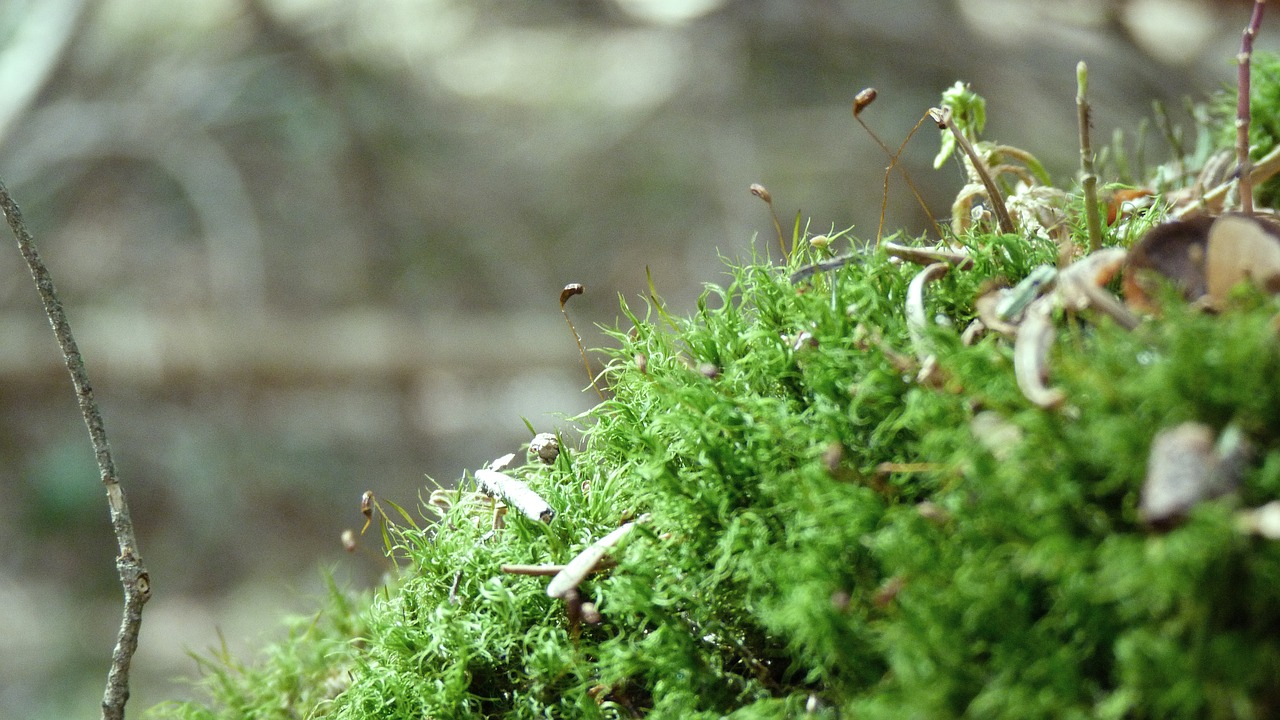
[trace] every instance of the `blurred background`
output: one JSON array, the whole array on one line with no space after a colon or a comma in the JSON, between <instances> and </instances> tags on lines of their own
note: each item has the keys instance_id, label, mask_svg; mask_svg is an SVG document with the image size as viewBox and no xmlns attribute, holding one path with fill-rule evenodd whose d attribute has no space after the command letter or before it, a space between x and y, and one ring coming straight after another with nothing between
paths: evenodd
<instances>
[{"instance_id":1,"label":"blurred background","mask_svg":"<svg viewBox=\"0 0 1280 720\"><path fill-rule=\"evenodd\" d=\"M409 507L433 478L444 485L530 439L523 420L550 431L595 401L557 301L565 283L587 286L567 307L589 347L606 342L594 326L617 324L619 296L641 306L647 269L673 312L688 313L703 283L722 280L725 261L776 248L769 210L747 191L753 181L767 186L786 227L800 211L818 232L850 227L862 238L875 237L886 158L850 116L855 92L875 85L881 97L862 117L895 147L948 86L963 79L988 99L988 136L1036 152L1059 182L1069 182L1077 162L1074 63L1088 61L1098 138L1150 116L1153 99L1174 108L1234 81L1233 60L1251 3L1180 0L107 0L5 0L0 3L0 176L15 195L56 281L88 363L153 584L133 673L132 713L193 692L179 680L196 669L188 655L225 643L241 658L279 633L282 615L311 611L326 567L350 588L371 587L386 567L371 539L348 555L338 535L360 525L359 498L365 489ZM121 609L112 538L92 454L60 356L19 254L0 256L0 719L95 716ZM938 131L926 123L903 158L930 206L942 217L963 177L957 164L932 171ZM896 177L887 196L887 226L923 234L929 223ZM1259 47L1277 45L1265 24Z\"/></svg>"}]
</instances>

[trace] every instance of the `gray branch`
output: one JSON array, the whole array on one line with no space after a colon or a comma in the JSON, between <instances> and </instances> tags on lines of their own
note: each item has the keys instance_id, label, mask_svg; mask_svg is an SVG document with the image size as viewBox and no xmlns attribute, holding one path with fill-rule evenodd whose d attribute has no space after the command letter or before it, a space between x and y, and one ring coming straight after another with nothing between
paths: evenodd
<instances>
[{"instance_id":1,"label":"gray branch","mask_svg":"<svg viewBox=\"0 0 1280 720\"><path fill-rule=\"evenodd\" d=\"M0 205L17 240L19 249L29 268L46 313L63 354L71 378L83 419L87 426L108 501L111 525L119 546L116 564L124 592L124 608L102 704L102 720L122 720L129 693L128 672L137 644L143 606L150 596L149 576L142 562L124 494L119 484L102 420L82 358L48 269L40 258L33 240L23 222L20 210L4 185L0 181Z\"/></svg>"}]
</instances>

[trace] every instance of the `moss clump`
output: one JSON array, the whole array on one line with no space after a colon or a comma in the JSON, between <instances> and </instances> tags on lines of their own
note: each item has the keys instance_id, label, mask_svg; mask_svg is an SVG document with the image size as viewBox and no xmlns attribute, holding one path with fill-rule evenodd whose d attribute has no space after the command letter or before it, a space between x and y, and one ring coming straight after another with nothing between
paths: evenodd
<instances>
[{"instance_id":1,"label":"moss clump","mask_svg":"<svg viewBox=\"0 0 1280 720\"><path fill-rule=\"evenodd\" d=\"M1280 548L1243 528L1239 509L1280 499L1280 368L1275 299L1243 292L1226 312L1211 317L1175 302L1130 333L1105 319L1060 317L1050 380L1065 392L1068 406L1052 412L1028 403L1014 381L1012 344L993 334L967 345L960 340L982 286L1054 263L1060 249L1047 239L994 235L978 223L962 239L974 263L927 286L925 315L944 319L911 338L903 307L916 269L875 248L846 264L792 283L789 274L821 252L804 247L783 268L760 261L732 267L726 284L708 286L691 317L675 318L654 298L623 310L629 326L616 330L605 377L614 396L581 418L582 449L512 470L559 513L549 524L510 514L498 529L466 479L427 527L391 526L388 537L404 567L398 580L363 603L331 607L329 631L299 635L272 652L259 670L238 672L210 665L217 710L192 704L166 706L155 715L184 717L481 718L779 717L938 718L1266 718L1280 712ZM1154 433L1187 420L1241 429L1257 449L1236 493L1197 505L1175 527L1156 530L1140 521L1137 507ZM583 581L580 594L603 614L599 624L580 624L546 593L546 579L503 573L503 563L564 563L592 542L642 513L648 518L613 553L618 565ZM915 352L932 354L939 369L920 376ZM280 678L291 673L298 688L270 697ZM319 688L340 676L343 690L331 698Z\"/></svg>"},{"instance_id":2,"label":"moss clump","mask_svg":"<svg viewBox=\"0 0 1280 720\"><path fill-rule=\"evenodd\" d=\"M350 667L363 648L360 638L364 635L368 597L345 594L329 579L325 605L315 616L290 619L288 639L266 649L256 664L241 664L224 649L208 657L197 657L196 662L203 674L202 685L215 702L209 705L190 702L169 702L150 709L148 717L178 717L199 720L254 718L261 720L286 720L308 716L316 708L323 708L348 685Z\"/></svg>"}]
</instances>

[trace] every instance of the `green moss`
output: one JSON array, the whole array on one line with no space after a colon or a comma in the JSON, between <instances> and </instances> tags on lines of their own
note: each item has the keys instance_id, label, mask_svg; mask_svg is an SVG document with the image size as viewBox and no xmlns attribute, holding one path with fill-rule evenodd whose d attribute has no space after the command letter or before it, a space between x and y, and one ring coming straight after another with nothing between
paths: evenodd
<instances>
[{"instance_id":1,"label":"green moss","mask_svg":"<svg viewBox=\"0 0 1280 720\"><path fill-rule=\"evenodd\" d=\"M194 702L166 703L150 709L146 717L197 720L227 720L249 718L264 720L287 720L310 715L315 708L323 708L349 685L350 670L363 648L365 598L349 596L330 581L325 606L314 616L291 619L287 639L265 649L252 665L239 662L224 649L210 657L197 657L196 661L203 674L201 685L214 702L208 705Z\"/></svg>"},{"instance_id":2,"label":"green moss","mask_svg":"<svg viewBox=\"0 0 1280 720\"><path fill-rule=\"evenodd\" d=\"M548 466L533 464L511 470L557 509L554 521L540 524L512 512L498 529L465 478L449 509L426 527L392 526L387 535L403 568L399 581L362 602L335 601L313 627L271 651L255 669L208 661L213 706L169 705L153 714L180 717L487 718L766 718L794 716L880 718L1266 718L1280 711L1280 546L1241 531L1236 511L1280 496L1280 369L1275 299L1245 293L1219 316L1175 304L1129 333L1104 320L1060 319L1050 380L1068 397L1068 408L1050 412L1029 404L1014 382L1010 341L990 335L968 346L959 341L980 286L998 277L1015 281L1059 254L1050 241L977 233L961 239L975 257L972 269L952 271L926 288L926 314L950 319L923 334L941 372L924 383L902 361L915 355L903 311L909 283L918 270L871 249L857 261L793 284L788 273L814 259L804 243L785 268L759 262L730 267L726 283L707 287L689 318L674 318L653 299L623 309L605 376L613 397L579 419L583 443ZM1137 504L1153 434L1187 419L1243 430L1258 450L1237 494L1198 505L1176 528L1157 531L1139 522ZM546 596L546 579L503 573L504 563L563 563L623 522L649 516L613 553L618 566L584 580L579 590L604 616L599 625L572 624L563 601Z\"/></svg>"}]
</instances>

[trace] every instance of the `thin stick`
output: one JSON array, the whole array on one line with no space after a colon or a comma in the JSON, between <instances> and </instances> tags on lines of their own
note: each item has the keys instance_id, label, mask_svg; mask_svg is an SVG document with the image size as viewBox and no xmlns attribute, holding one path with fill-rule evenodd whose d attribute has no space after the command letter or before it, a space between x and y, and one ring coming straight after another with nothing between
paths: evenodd
<instances>
[{"instance_id":1,"label":"thin stick","mask_svg":"<svg viewBox=\"0 0 1280 720\"><path fill-rule=\"evenodd\" d=\"M1237 57L1238 69L1238 93L1236 126L1237 130L1236 149L1238 161L1238 175L1240 179L1241 212L1245 214L1253 214L1253 187L1250 175L1249 138L1249 131L1251 119L1251 93L1250 88L1251 62L1254 40L1258 32L1265 7L1265 0L1255 0L1254 6L1250 21L1243 33L1240 53Z\"/></svg>"},{"instance_id":2,"label":"thin stick","mask_svg":"<svg viewBox=\"0 0 1280 720\"><path fill-rule=\"evenodd\" d=\"M546 576L550 577L556 575L564 569L565 565L539 565L517 564L504 564L500 566L500 571L504 573L532 576Z\"/></svg>"},{"instance_id":3,"label":"thin stick","mask_svg":"<svg viewBox=\"0 0 1280 720\"><path fill-rule=\"evenodd\" d=\"M79 406L88 430L109 504L110 522L120 550L116 565L124 593L123 616L113 653L102 705L102 720L122 720L129 695L128 674L133 655L137 648L142 608L150 596L149 575L142 562L124 494L119 484L100 411L95 401L84 363L49 272L39 256L33 239L25 227L20 210L4 184L0 181L0 205L16 238L20 251L28 265L46 313L59 344L76 393Z\"/></svg>"},{"instance_id":4,"label":"thin stick","mask_svg":"<svg viewBox=\"0 0 1280 720\"><path fill-rule=\"evenodd\" d=\"M1077 64L1077 101L1082 181L1090 253L1100 249L1102 240L1097 189L1097 177L1094 166L1094 160L1090 137L1091 111L1087 99L1087 65L1082 61Z\"/></svg>"},{"instance_id":5,"label":"thin stick","mask_svg":"<svg viewBox=\"0 0 1280 720\"><path fill-rule=\"evenodd\" d=\"M1004 203L1003 198L986 168L969 141L955 124L950 107L932 108L928 113L940 128L949 130L956 139L958 145L966 155L987 192L988 198L1002 233L1009 234L1016 234L1017 230Z\"/></svg>"}]
</instances>

